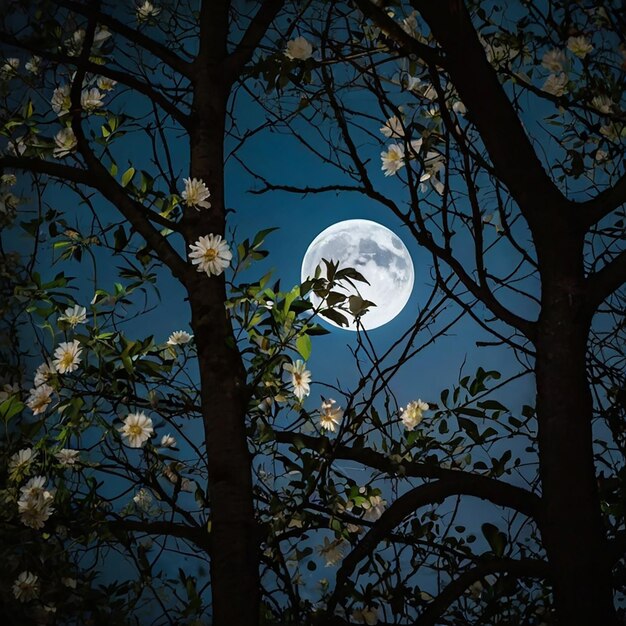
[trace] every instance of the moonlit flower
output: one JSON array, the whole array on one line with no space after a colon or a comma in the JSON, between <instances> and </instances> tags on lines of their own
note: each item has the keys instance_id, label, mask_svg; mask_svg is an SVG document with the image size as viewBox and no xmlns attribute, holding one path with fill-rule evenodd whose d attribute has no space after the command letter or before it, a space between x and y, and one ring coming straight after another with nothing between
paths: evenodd
<instances>
[{"instance_id":1,"label":"moonlit flower","mask_svg":"<svg viewBox=\"0 0 626 626\"><path fill-rule=\"evenodd\" d=\"M411 431L422 421L424 412L429 410L429 405L419 399L415 401L409 402L405 409L401 409L401 419L406 430Z\"/></svg>"},{"instance_id":2,"label":"moonlit flower","mask_svg":"<svg viewBox=\"0 0 626 626\"><path fill-rule=\"evenodd\" d=\"M97 80L97 85L100 90L105 91L110 91L114 88L117 83L118 82L110 78L101 76Z\"/></svg>"},{"instance_id":3,"label":"moonlit flower","mask_svg":"<svg viewBox=\"0 0 626 626\"><path fill-rule=\"evenodd\" d=\"M16 75L18 69L21 61L17 58L7 58L0 68L0 76L5 79Z\"/></svg>"},{"instance_id":4,"label":"moonlit flower","mask_svg":"<svg viewBox=\"0 0 626 626\"><path fill-rule=\"evenodd\" d=\"M66 84L58 87L54 90L51 101L51 105L54 112L59 116L66 115L69 111L71 106L70 89L70 85Z\"/></svg>"},{"instance_id":5,"label":"moonlit flower","mask_svg":"<svg viewBox=\"0 0 626 626\"><path fill-rule=\"evenodd\" d=\"M131 413L125 418L123 427L118 430L122 433L122 436L128 439L128 446L135 448L140 448L154 434L153 421L142 412L138 413Z\"/></svg>"},{"instance_id":6,"label":"moonlit flower","mask_svg":"<svg viewBox=\"0 0 626 626\"><path fill-rule=\"evenodd\" d=\"M57 158L61 158L66 156L75 151L77 144L76 136L71 128L64 128L56 134L54 139L56 146L53 151L53 156Z\"/></svg>"},{"instance_id":7,"label":"moonlit flower","mask_svg":"<svg viewBox=\"0 0 626 626\"><path fill-rule=\"evenodd\" d=\"M355 610L352 614L352 618L359 623L363 623L369 626L375 626L378 622L378 612L376 608L367 606L363 608Z\"/></svg>"},{"instance_id":8,"label":"moonlit flower","mask_svg":"<svg viewBox=\"0 0 626 626\"><path fill-rule=\"evenodd\" d=\"M310 393L311 372L305 368L305 363L301 360L296 360L295 362L284 364L283 369L291 374L291 386L293 394L297 397L300 402Z\"/></svg>"},{"instance_id":9,"label":"moonlit flower","mask_svg":"<svg viewBox=\"0 0 626 626\"><path fill-rule=\"evenodd\" d=\"M11 456L8 466L9 472L13 474L26 470L36 459L37 453L32 450L32 448L24 448Z\"/></svg>"},{"instance_id":10,"label":"moonlit flower","mask_svg":"<svg viewBox=\"0 0 626 626\"><path fill-rule=\"evenodd\" d=\"M405 88L409 91L415 91L419 89L421 84L421 79L418 77L410 75L407 75L404 80L404 84Z\"/></svg>"},{"instance_id":11,"label":"moonlit flower","mask_svg":"<svg viewBox=\"0 0 626 626\"><path fill-rule=\"evenodd\" d=\"M16 175L12 174L3 174L0 178L0 183L5 186L10 187L14 186L17 182L17 178Z\"/></svg>"},{"instance_id":12,"label":"moonlit flower","mask_svg":"<svg viewBox=\"0 0 626 626\"><path fill-rule=\"evenodd\" d=\"M34 75L39 74L40 70L41 57L34 55L25 65L25 69L30 73Z\"/></svg>"},{"instance_id":13,"label":"moonlit flower","mask_svg":"<svg viewBox=\"0 0 626 626\"><path fill-rule=\"evenodd\" d=\"M608 114L611 112L613 105L613 101L608 96L604 95L598 95L593 98L591 102L592 106L598 111L603 114Z\"/></svg>"},{"instance_id":14,"label":"moonlit flower","mask_svg":"<svg viewBox=\"0 0 626 626\"><path fill-rule=\"evenodd\" d=\"M11 155L16 156L22 156L25 152L28 146L23 135L17 137L9 139L8 151Z\"/></svg>"},{"instance_id":15,"label":"moonlit flower","mask_svg":"<svg viewBox=\"0 0 626 626\"><path fill-rule=\"evenodd\" d=\"M303 61L308 59L312 56L313 50L312 46L304 37L300 36L288 42L284 54L291 60L299 60Z\"/></svg>"},{"instance_id":16,"label":"moonlit flower","mask_svg":"<svg viewBox=\"0 0 626 626\"><path fill-rule=\"evenodd\" d=\"M368 521L374 522L380 518L385 510L386 502L381 496L371 496L368 501L360 505L365 509L365 513L362 518Z\"/></svg>"},{"instance_id":17,"label":"moonlit flower","mask_svg":"<svg viewBox=\"0 0 626 626\"><path fill-rule=\"evenodd\" d=\"M160 446L166 448L171 448L176 447L177 443L176 439L172 436L169 434L165 434L161 439Z\"/></svg>"},{"instance_id":18,"label":"moonlit flower","mask_svg":"<svg viewBox=\"0 0 626 626\"><path fill-rule=\"evenodd\" d=\"M144 512L148 510L152 504L153 498L151 494L146 490L142 488L137 492L133 498L133 501L137 507Z\"/></svg>"},{"instance_id":19,"label":"moonlit flower","mask_svg":"<svg viewBox=\"0 0 626 626\"><path fill-rule=\"evenodd\" d=\"M467 109L463 102L459 100L455 102L454 103L452 107L453 111L459 115L464 115L467 113Z\"/></svg>"},{"instance_id":20,"label":"moonlit flower","mask_svg":"<svg viewBox=\"0 0 626 626\"><path fill-rule=\"evenodd\" d=\"M31 409L34 415L37 415L46 411L48 405L52 401L51 397L54 391L52 387L46 384L42 384L30 390L28 398L26 402L27 406Z\"/></svg>"},{"instance_id":21,"label":"moonlit flower","mask_svg":"<svg viewBox=\"0 0 626 626\"><path fill-rule=\"evenodd\" d=\"M19 385L15 383L15 384L7 384L2 385L4 386L0 390L0 403L4 402L10 397L19 393L20 389Z\"/></svg>"},{"instance_id":22,"label":"moonlit flower","mask_svg":"<svg viewBox=\"0 0 626 626\"><path fill-rule=\"evenodd\" d=\"M185 184L185 188L181 194L187 206L196 208L198 210L201 208L210 208L211 204L207 200L210 196L210 192L205 183L201 179L193 178L182 179Z\"/></svg>"},{"instance_id":23,"label":"moonlit flower","mask_svg":"<svg viewBox=\"0 0 626 626\"><path fill-rule=\"evenodd\" d=\"M62 316L59 316L58 321L63 321L68 323L72 328L79 324L85 323L87 319L87 313L86 308L78 305L73 305L75 306L67 308Z\"/></svg>"},{"instance_id":24,"label":"moonlit flower","mask_svg":"<svg viewBox=\"0 0 626 626\"><path fill-rule=\"evenodd\" d=\"M560 50L554 49L543 54L542 61L542 66L552 73L558 73L563 71L566 65L566 58L564 52Z\"/></svg>"},{"instance_id":25,"label":"moonlit flower","mask_svg":"<svg viewBox=\"0 0 626 626\"><path fill-rule=\"evenodd\" d=\"M167 345L182 345L188 343L193 337L193 335L185 331L179 330L181 331L174 331L169 337L167 341Z\"/></svg>"},{"instance_id":26,"label":"moonlit flower","mask_svg":"<svg viewBox=\"0 0 626 626\"><path fill-rule=\"evenodd\" d=\"M223 241L221 235L210 234L205 236L201 236L197 242L189 246L191 250L189 257L194 265L197 265L197 272L206 272L208 276L215 275L220 275L230 264L232 258L232 254L227 243Z\"/></svg>"},{"instance_id":27,"label":"moonlit flower","mask_svg":"<svg viewBox=\"0 0 626 626\"><path fill-rule=\"evenodd\" d=\"M92 111L102 107L103 105L102 100L104 96L97 88L92 88L88 89L84 89L81 93L81 106L84 110L88 111Z\"/></svg>"},{"instance_id":28,"label":"moonlit flower","mask_svg":"<svg viewBox=\"0 0 626 626\"><path fill-rule=\"evenodd\" d=\"M557 75L553 74L549 75L541 89L545 92L558 97L563 95L567 90L569 80L566 74L562 73Z\"/></svg>"},{"instance_id":29,"label":"moonlit flower","mask_svg":"<svg viewBox=\"0 0 626 626\"><path fill-rule=\"evenodd\" d=\"M381 168L385 176L390 176L396 174L405 165L404 152L404 147L399 144L393 144L389 146L388 150L381 153L382 164Z\"/></svg>"},{"instance_id":30,"label":"moonlit flower","mask_svg":"<svg viewBox=\"0 0 626 626\"><path fill-rule=\"evenodd\" d=\"M136 17L139 22L143 22L156 17L160 14L161 8L154 6L149 0L145 0L142 4L137 6L136 11Z\"/></svg>"},{"instance_id":31,"label":"moonlit flower","mask_svg":"<svg viewBox=\"0 0 626 626\"><path fill-rule=\"evenodd\" d=\"M80 452L76 450L64 448L58 451L55 456L59 463L64 467L70 467L74 466L79 459Z\"/></svg>"},{"instance_id":32,"label":"moonlit flower","mask_svg":"<svg viewBox=\"0 0 626 626\"><path fill-rule=\"evenodd\" d=\"M390 138L400 138L404 137L404 129L400 120L397 116L391 116L379 130L385 137Z\"/></svg>"},{"instance_id":33,"label":"moonlit flower","mask_svg":"<svg viewBox=\"0 0 626 626\"><path fill-rule=\"evenodd\" d=\"M52 362L47 361L39 365L35 373L34 380L34 386L37 387L49 381L53 377L56 372L56 368Z\"/></svg>"},{"instance_id":34,"label":"moonlit flower","mask_svg":"<svg viewBox=\"0 0 626 626\"><path fill-rule=\"evenodd\" d=\"M36 476L28 481L20 490L21 494L18 503L18 510L22 523L27 526L36 529L41 529L54 510L52 506L54 497L53 490L46 490L46 478L42 476Z\"/></svg>"},{"instance_id":35,"label":"moonlit flower","mask_svg":"<svg viewBox=\"0 0 626 626\"><path fill-rule=\"evenodd\" d=\"M61 579L61 584L67 588L76 589L77 585L77 580L74 578L68 577L64 577L62 578Z\"/></svg>"},{"instance_id":36,"label":"moonlit flower","mask_svg":"<svg viewBox=\"0 0 626 626\"><path fill-rule=\"evenodd\" d=\"M59 373L63 374L75 371L78 367L81 360L80 357L82 349L78 340L75 340L71 342L61 342L54 352L54 358L53 363Z\"/></svg>"},{"instance_id":37,"label":"moonlit flower","mask_svg":"<svg viewBox=\"0 0 626 626\"><path fill-rule=\"evenodd\" d=\"M334 407L337 401L330 399L322 403L320 417L320 427L335 433L336 427L340 423L343 413L342 409L339 407Z\"/></svg>"},{"instance_id":38,"label":"moonlit flower","mask_svg":"<svg viewBox=\"0 0 626 626\"><path fill-rule=\"evenodd\" d=\"M589 53L593 50L593 46L588 40L585 36L572 36L568 38L567 45L568 48L573 54L582 59Z\"/></svg>"},{"instance_id":39,"label":"moonlit flower","mask_svg":"<svg viewBox=\"0 0 626 626\"><path fill-rule=\"evenodd\" d=\"M39 589L38 576L26 570L19 574L14 583L12 589L14 597L21 602L26 602L36 598L39 593Z\"/></svg>"},{"instance_id":40,"label":"moonlit flower","mask_svg":"<svg viewBox=\"0 0 626 626\"><path fill-rule=\"evenodd\" d=\"M341 546L343 542L342 539L331 541L329 541L328 537L324 537L323 545L318 548L318 553L324 558L326 567L335 565L337 563L343 558L343 551Z\"/></svg>"}]
</instances>

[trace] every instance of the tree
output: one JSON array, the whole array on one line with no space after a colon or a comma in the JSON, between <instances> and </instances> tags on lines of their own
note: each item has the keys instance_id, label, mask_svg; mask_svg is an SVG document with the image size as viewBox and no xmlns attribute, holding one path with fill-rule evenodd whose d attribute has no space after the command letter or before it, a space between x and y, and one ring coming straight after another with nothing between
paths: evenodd
<instances>
[{"instance_id":1,"label":"tree","mask_svg":"<svg viewBox=\"0 0 626 626\"><path fill-rule=\"evenodd\" d=\"M623 64L618 3L578 3L390 2L226 2L144 4L119 8L117 3L41 2L8 2L1 33L5 48L3 129L9 147L1 158L5 220L32 236L31 249L17 256L10 239L3 242L7 332L3 414L8 427L3 444L6 557L4 607L18 620L126 623L126 619L224 624L380 623L617 624L624 611L624 468L623 287L626 271L623 247ZM228 236L225 164L230 158L257 180L256 193L358 193L383 206L432 258L433 292L409 329L384 354L361 332L354 357L359 378L354 386L330 385L340 402L306 403L311 373L304 366L322 329L311 313L339 321L367 314L368 303L346 296L343 285L365 279L354 269L327 263L320 274L288 291L255 272L272 225L243 242ZM497 368L480 368L401 410L395 399L394 376L433 343L438 346L459 319L471 320L519 363L519 371L500 383ZM242 146L268 131L286 131L338 181L324 186L272 180L262 166L242 156ZM127 326L135 316L146 325L157 290L183 289L193 334L173 334L166 343ZM509 409L499 390L529 372L536 378L536 405ZM124 556L124 576L102 588L93 565L105 546ZM211 578L204 585L183 566L175 580L161 554L207 560ZM321 559L338 567L335 582L322 583L318 604L302 592ZM71 293L70 269L50 275L43 260L53 252L77 275L79 299ZM29 200L8 189L24 172L32 175ZM236 116L246 106L264 116L247 127ZM97 269L120 263L114 288L112 272L87 274L85 258ZM464 510L471 497L485 501L478 520ZM343 467L346 459L369 471L365 482ZM83 308L89 279L96 285L89 311ZM307 298L312 290L323 302L315 308ZM67 210L68 192L81 204ZM325 538L317 555L310 543ZM181 134L188 143L181 163Z\"/></svg>"}]
</instances>

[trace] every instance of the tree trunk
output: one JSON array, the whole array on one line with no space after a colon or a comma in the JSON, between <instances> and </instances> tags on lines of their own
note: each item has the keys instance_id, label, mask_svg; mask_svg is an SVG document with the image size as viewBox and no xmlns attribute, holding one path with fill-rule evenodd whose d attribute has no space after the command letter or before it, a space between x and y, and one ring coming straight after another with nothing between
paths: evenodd
<instances>
[{"instance_id":1,"label":"tree trunk","mask_svg":"<svg viewBox=\"0 0 626 626\"><path fill-rule=\"evenodd\" d=\"M226 292L224 275L210 277L192 270L187 286L192 312L192 326L198 351L202 407L208 468L208 488L210 504L210 561L213 626L253 626L258 624L259 609L258 537L254 511L250 453L247 446L245 420L247 408L246 373L238 351L225 307ZM209 233L225 235L224 173L223 146L226 110L229 86L223 82L218 67L207 62L196 76L190 134L191 176L201 179L209 186L211 207L197 211L192 208L185 209L185 234L188 244Z\"/></svg>"},{"instance_id":2,"label":"tree trunk","mask_svg":"<svg viewBox=\"0 0 626 626\"><path fill-rule=\"evenodd\" d=\"M558 624L564 626L617 625L613 601L611 569L607 556L605 530L602 523L592 448L592 398L587 380L586 363L586 347L591 315L586 311L583 292L582 237L568 232L565 224L555 237L547 237L544 245L538 245L542 275L542 312L538 324L536 365L538 436L544 519L542 535L550 566Z\"/></svg>"}]
</instances>

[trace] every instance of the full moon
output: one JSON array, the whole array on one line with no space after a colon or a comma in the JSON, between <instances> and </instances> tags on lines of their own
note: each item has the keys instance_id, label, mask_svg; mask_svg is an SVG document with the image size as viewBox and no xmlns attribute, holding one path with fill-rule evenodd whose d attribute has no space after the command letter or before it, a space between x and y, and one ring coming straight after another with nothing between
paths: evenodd
<instances>
[{"instance_id":1,"label":"full moon","mask_svg":"<svg viewBox=\"0 0 626 626\"><path fill-rule=\"evenodd\" d=\"M322 263L321 275L326 277L326 269L321 259L338 262L340 269L350 267L360 272L369 283L356 282L360 297L375 303L361 318L361 326L368 330L377 328L389 322L401 312L410 297L414 282L414 270L410 254L401 239L387 228L375 222L362 219L352 219L335 223L320 233L309 246L304 256L301 271L302 281L314 276L316 267ZM343 282L341 291L349 295L357 294L356 290L350 284ZM357 331L353 316L347 315L349 322L348 330ZM316 307L320 302L320 298L311 293L311 300ZM336 326L340 325L322 316L323 321Z\"/></svg>"}]
</instances>

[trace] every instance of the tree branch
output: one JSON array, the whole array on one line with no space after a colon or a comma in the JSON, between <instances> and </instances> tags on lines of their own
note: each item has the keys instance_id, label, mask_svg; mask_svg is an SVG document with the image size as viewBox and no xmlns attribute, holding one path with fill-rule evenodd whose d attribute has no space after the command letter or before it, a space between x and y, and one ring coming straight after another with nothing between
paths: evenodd
<instances>
[{"instance_id":1,"label":"tree branch","mask_svg":"<svg viewBox=\"0 0 626 626\"><path fill-rule=\"evenodd\" d=\"M284 5L284 0L265 0L255 16L251 22L236 48L227 58L224 65L225 72L230 81L234 81L241 72L246 63L251 59L255 50L280 10Z\"/></svg>"},{"instance_id":2,"label":"tree branch","mask_svg":"<svg viewBox=\"0 0 626 626\"><path fill-rule=\"evenodd\" d=\"M626 174L623 174L613 186L601 192L593 199L580 203L575 203L575 208L581 220L589 227L596 223L613 211L626 203Z\"/></svg>"},{"instance_id":3,"label":"tree branch","mask_svg":"<svg viewBox=\"0 0 626 626\"><path fill-rule=\"evenodd\" d=\"M587 303L588 311L592 312L610 295L626 283L626 250L624 250L611 261L595 273L591 274L586 278L587 290Z\"/></svg>"},{"instance_id":4,"label":"tree branch","mask_svg":"<svg viewBox=\"0 0 626 626\"><path fill-rule=\"evenodd\" d=\"M7 168L13 168L45 174L58 179L85 185L96 189L116 207L155 251L176 277L184 281L187 270L187 265L174 249L150 222L151 217L147 216L144 211L144 207L127 196L123 189L107 171L97 158L91 152L91 158L97 165L95 169L83 170L39 159L31 158L4 156L0 158L0 172ZM172 224L163 224L161 220L154 220L173 230Z\"/></svg>"},{"instance_id":5,"label":"tree branch","mask_svg":"<svg viewBox=\"0 0 626 626\"><path fill-rule=\"evenodd\" d=\"M438 2L427 0L411 0L411 4L423 16L435 37L446 53L443 64L469 111L469 117L480 133L499 176L508 188L534 231L545 224L546 212L567 211L570 204L549 177L534 150L515 111L498 79L497 73L489 63L466 8L462 0L442 0Z\"/></svg>"},{"instance_id":6,"label":"tree branch","mask_svg":"<svg viewBox=\"0 0 626 626\"><path fill-rule=\"evenodd\" d=\"M448 607L464 593L470 585L490 574L504 573L513 575L517 578L547 578L549 574L548 564L544 561L532 559L517 560L513 559L487 560L464 572L446 586L424 610L415 622L413 626L435 626L441 623L440 619Z\"/></svg>"},{"instance_id":7,"label":"tree branch","mask_svg":"<svg viewBox=\"0 0 626 626\"><path fill-rule=\"evenodd\" d=\"M191 76L191 64L180 57L151 38L136 30L131 28L113 17L97 10L87 4L82 4L69 0L57 0L57 4L74 12L92 19L95 18L98 23L105 25L125 38L143 48L181 74L187 77Z\"/></svg>"}]
</instances>

